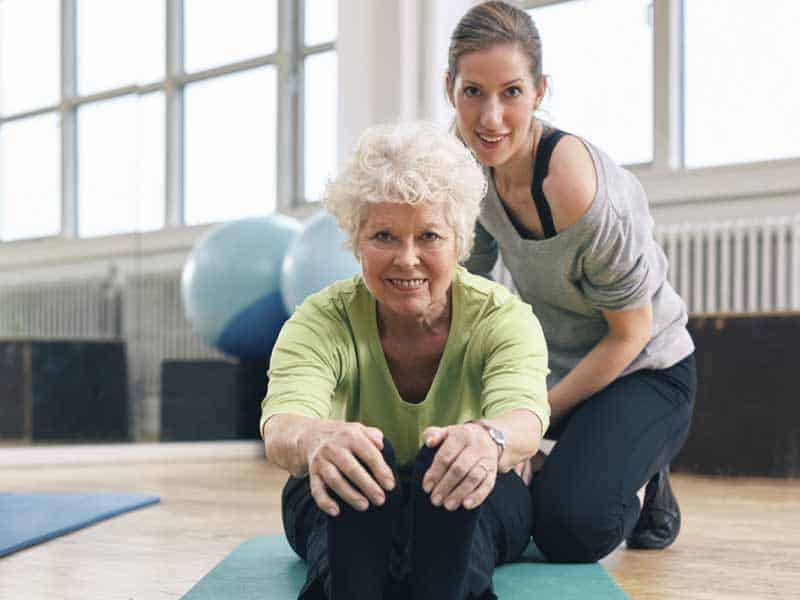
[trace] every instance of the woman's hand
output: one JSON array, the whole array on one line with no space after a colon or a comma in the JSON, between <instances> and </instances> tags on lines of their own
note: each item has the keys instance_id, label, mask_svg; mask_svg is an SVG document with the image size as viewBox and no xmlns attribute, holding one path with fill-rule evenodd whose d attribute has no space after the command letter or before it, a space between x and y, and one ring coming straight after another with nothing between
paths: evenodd
<instances>
[{"instance_id":1,"label":"woman's hand","mask_svg":"<svg viewBox=\"0 0 800 600\"><path fill-rule=\"evenodd\" d=\"M428 448L439 447L432 465L423 477L422 485L425 492L430 494L432 503L452 511L462 506L467 510L475 508L484 502L494 487L498 470L498 447L481 425L467 423L445 427L429 427L423 432Z\"/></svg>"},{"instance_id":2,"label":"woman's hand","mask_svg":"<svg viewBox=\"0 0 800 600\"><path fill-rule=\"evenodd\" d=\"M381 454L383 447L383 434L379 429L355 423L327 421L320 427L309 428L300 438L300 445L307 458L311 494L319 508L331 516L337 516L340 511L339 505L329 494L330 489L356 510L366 511L370 502L381 506L385 501L384 490L389 491L394 488L395 482L392 472Z\"/></svg>"}]
</instances>

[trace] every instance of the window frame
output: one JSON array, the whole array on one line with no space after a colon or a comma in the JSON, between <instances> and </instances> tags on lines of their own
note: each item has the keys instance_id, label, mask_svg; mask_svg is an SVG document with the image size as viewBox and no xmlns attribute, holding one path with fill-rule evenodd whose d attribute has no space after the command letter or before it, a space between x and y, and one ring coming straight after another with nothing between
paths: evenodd
<instances>
[{"instance_id":1,"label":"window frame","mask_svg":"<svg viewBox=\"0 0 800 600\"><path fill-rule=\"evenodd\" d=\"M306 61L310 56L331 51L336 51L336 41L312 45L306 45L305 36L305 10L307 2L304 0L296 4L295 39L298 43L295 51L298 57L293 63L294 68L292 85L297 91L294 107L296 120L292 124L296 136L293 142L295 169L293 177L296 186L294 200L292 207L297 208L301 206L314 205L319 203L306 197L305 188L305 158L306 120L303 114L305 105L305 69Z\"/></svg>"},{"instance_id":2,"label":"window frame","mask_svg":"<svg viewBox=\"0 0 800 600\"><path fill-rule=\"evenodd\" d=\"M59 234L47 237L0 241L2 247L43 239L91 240L78 236L77 115L80 106L133 94L140 96L157 92L163 93L165 106L164 227L153 232L127 232L98 237L121 238L189 226L185 225L184 136L184 97L186 86L197 82L274 64L277 71L277 146L287 150L277 153L276 178L276 212L297 212L310 203L304 198L304 62L307 57L316 53L336 50L336 40L312 46L305 46L304 25L305 1L277 0L278 42L275 52L191 73L183 71L184 31L184 0L163 0L165 7L165 78L155 82L130 85L86 95L77 95L77 0L60 0L60 99L58 103L23 112L0 116L0 125L45 114L57 113L61 124L61 226Z\"/></svg>"}]
</instances>

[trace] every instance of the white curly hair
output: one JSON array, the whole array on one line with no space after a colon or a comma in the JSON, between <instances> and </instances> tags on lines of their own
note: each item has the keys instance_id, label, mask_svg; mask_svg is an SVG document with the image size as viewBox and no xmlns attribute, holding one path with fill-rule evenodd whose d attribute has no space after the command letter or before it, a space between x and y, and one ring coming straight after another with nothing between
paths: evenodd
<instances>
[{"instance_id":1,"label":"white curly hair","mask_svg":"<svg viewBox=\"0 0 800 600\"><path fill-rule=\"evenodd\" d=\"M455 232L457 252L460 262L468 258L474 239L474 230L482 199L486 192L487 184L481 168L465 145L454 136L432 123L419 121L372 126L365 130L359 138L354 155L335 179L328 183L323 200L326 208L333 215L346 236L346 244L357 256L357 241L368 203L394 202L414 205L426 202L444 204L446 220Z\"/></svg>"}]
</instances>

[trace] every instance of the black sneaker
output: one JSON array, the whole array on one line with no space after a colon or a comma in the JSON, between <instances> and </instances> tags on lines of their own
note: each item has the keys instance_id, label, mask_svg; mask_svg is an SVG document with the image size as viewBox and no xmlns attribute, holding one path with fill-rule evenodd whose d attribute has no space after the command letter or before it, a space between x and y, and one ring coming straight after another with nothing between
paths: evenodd
<instances>
[{"instance_id":1,"label":"black sneaker","mask_svg":"<svg viewBox=\"0 0 800 600\"><path fill-rule=\"evenodd\" d=\"M664 549L671 545L677 537L680 529L681 519L680 509L670 484L668 467L665 467L651 478L646 487L643 507L638 521L633 531L626 541L628 548L637 549Z\"/></svg>"}]
</instances>

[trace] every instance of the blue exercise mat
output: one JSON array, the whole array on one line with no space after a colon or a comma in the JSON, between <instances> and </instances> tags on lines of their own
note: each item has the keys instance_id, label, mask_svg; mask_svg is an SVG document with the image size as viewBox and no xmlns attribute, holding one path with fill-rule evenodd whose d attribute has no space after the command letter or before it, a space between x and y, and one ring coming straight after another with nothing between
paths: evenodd
<instances>
[{"instance_id":1,"label":"blue exercise mat","mask_svg":"<svg viewBox=\"0 0 800 600\"><path fill-rule=\"evenodd\" d=\"M37 493L27 494L0 493L0 557L120 514L159 502L158 496L132 494Z\"/></svg>"},{"instance_id":2,"label":"blue exercise mat","mask_svg":"<svg viewBox=\"0 0 800 600\"><path fill-rule=\"evenodd\" d=\"M307 576L305 564L294 554L283 536L266 536L252 539L241 544L188 592L181 600L265 600L295 600ZM551 564L542 562L533 545L526 551L522 562L498 567L493 579L495 592L501 600L627 600L628 596L622 591L599 564Z\"/></svg>"}]
</instances>

